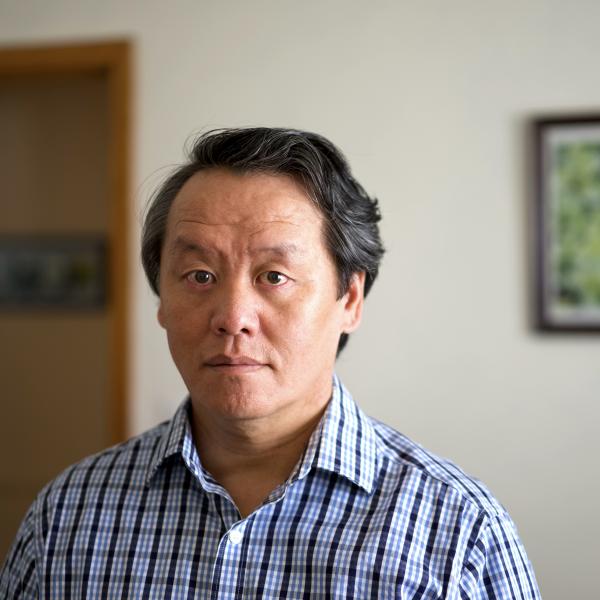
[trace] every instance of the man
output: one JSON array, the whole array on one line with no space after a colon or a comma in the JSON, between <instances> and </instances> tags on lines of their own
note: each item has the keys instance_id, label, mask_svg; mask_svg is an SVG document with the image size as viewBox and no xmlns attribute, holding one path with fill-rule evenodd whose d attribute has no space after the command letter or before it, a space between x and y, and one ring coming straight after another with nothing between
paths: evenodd
<instances>
[{"instance_id":1,"label":"man","mask_svg":"<svg viewBox=\"0 0 600 600\"><path fill-rule=\"evenodd\" d=\"M0 596L15 598L539 598L534 575L508 514L481 484L388 427L365 416L334 374L334 360L360 322L364 298L376 277L383 250L379 236L377 204L353 178L343 157L331 143L316 134L288 130L260 128L211 132L199 138L188 161L169 178L154 197L143 228L142 259L150 284L159 297L158 321L166 330L171 353L190 393L171 421L69 468L42 491L25 518L1 576Z\"/></svg>"}]
</instances>

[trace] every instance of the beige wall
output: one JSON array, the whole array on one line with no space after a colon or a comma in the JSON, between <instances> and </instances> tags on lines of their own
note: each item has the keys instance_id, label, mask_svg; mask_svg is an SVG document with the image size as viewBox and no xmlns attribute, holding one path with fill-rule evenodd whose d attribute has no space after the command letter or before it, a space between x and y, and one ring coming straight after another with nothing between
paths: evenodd
<instances>
[{"instance_id":1,"label":"beige wall","mask_svg":"<svg viewBox=\"0 0 600 600\"><path fill-rule=\"evenodd\" d=\"M600 337L543 336L532 333L527 324L528 291L526 205L528 201L524 122L532 113L599 108L600 6L597 2L357 1L106 2L94 3L58 0L0 5L0 44L130 36L136 45L133 157L136 213L164 171L160 169L181 159L183 141L194 131L217 126L262 124L295 126L322 132L344 149L365 187L381 199L384 236L388 251L381 277L369 299L364 327L354 338L338 369L362 406L486 481L512 513L533 562L546 600L594 597L600 533L599 505ZM146 288L133 250L131 422L134 433L169 415L184 393L154 318L155 303Z\"/></svg>"}]
</instances>

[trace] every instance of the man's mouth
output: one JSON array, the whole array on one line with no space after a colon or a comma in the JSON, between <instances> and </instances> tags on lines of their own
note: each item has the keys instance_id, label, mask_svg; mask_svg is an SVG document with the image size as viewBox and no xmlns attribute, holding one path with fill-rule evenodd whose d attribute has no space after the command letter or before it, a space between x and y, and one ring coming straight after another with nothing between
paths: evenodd
<instances>
[{"instance_id":1,"label":"man's mouth","mask_svg":"<svg viewBox=\"0 0 600 600\"><path fill-rule=\"evenodd\" d=\"M250 372L258 370L267 364L248 356L232 356L221 354L212 357L205 362L205 365L213 369L231 373L235 373Z\"/></svg>"}]
</instances>

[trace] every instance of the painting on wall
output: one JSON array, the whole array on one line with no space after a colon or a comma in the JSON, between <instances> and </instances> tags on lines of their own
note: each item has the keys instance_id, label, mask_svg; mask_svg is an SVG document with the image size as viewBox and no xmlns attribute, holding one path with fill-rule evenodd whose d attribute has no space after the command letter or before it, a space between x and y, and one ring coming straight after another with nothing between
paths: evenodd
<instances>
[{"instance_id":1,"label":"painting on wall","mask_svg":"<svg viewBox=\"0 0 600 600\"><path fill-rule=\"evenodd\" d=\"M536 148L537 176L537 199L536 214L537 236L537 326L543 330L568 331L600 331L600 114L538 119L534 124Z\"/></svg>"},{"instance_id":2,"label":"painting on wall","mask_svg":"<svg viewBox=\"0 0 600 600\"><path fill-rule=\"evenodd\" d=\"M5 235L0 238L0 308L48 308L69 309L98 308L104 306L106 299L106 243L102 236L57 236Z\"/></svg>"}]
</instances>

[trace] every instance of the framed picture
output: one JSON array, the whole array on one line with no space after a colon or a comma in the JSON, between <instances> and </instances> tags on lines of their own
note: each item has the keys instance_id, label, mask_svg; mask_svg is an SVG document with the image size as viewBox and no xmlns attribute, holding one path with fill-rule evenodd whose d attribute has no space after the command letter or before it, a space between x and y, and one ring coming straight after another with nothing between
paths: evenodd
<instances>
[{"instance_id":1,"label":"framed picture","mask_svg":"<svg viewBox=\"0 0 600 600\"><path fill-rule=\"evenodd\" d=\"M537 239L536 258L537 284L537 324L539 329L578 332L600 331L600 114L538 119L534 122L537 171L537 194L536 217Z\"/></svg>"},{"instance_id":2,"label":"framed picture","mask_svg":"<svg viewBox=\"0 0 600 600\"><path fill-rule=\"evenodd\" d=\"M68 309L97 308L102 307L106 300L106 242L102 236L54 236L8 235L0 237L0 308L9 309L51 308Z\"/></svg>"}]
</instances>

